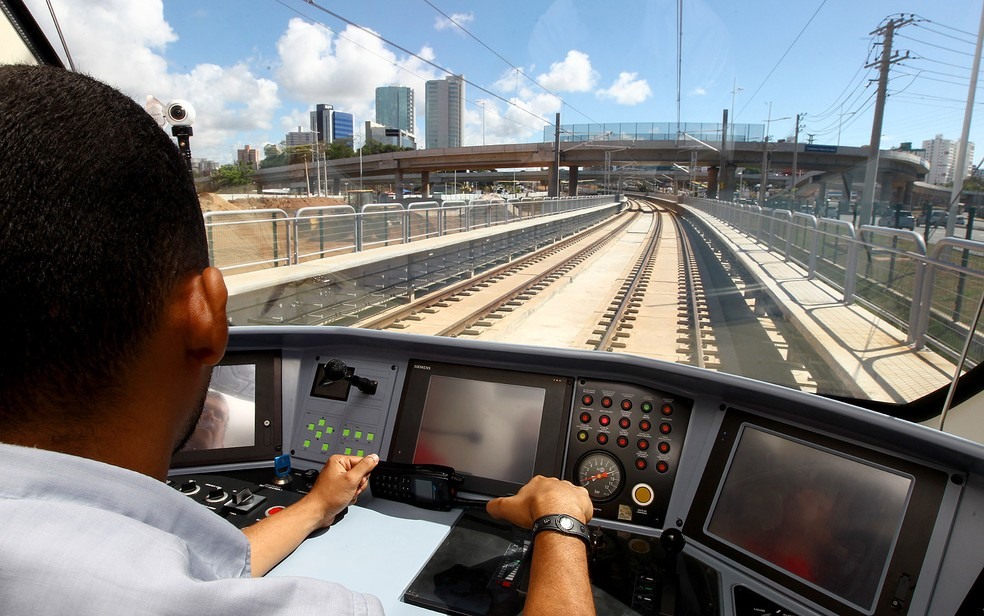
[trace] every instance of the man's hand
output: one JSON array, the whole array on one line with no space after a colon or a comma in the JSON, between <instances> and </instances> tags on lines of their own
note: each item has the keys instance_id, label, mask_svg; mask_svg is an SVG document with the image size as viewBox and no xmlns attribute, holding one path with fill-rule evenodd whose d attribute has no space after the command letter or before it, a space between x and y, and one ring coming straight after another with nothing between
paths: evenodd
<instances>
[{"instance_id":1,"label":"man's hand","mask_svg":"<svg viewBox=\"0 0 984 616\"><path fill-rule=\"evenodd\" d=\"M321 518L318 528L329 526L343 509L355 503L359 495L367 489L370 472L375 468L379 461L378 455L371 454L363 458L353 456L335 455L330 457L305 500L311 500L313 505L318 506Z\"/></svg>"},{"instance_id":2,"label":"man's hand","mask_svg":"<svg viewBox=\"0 0 984 616\"><path fill-rule=\"evenodd\" d=\"M329 458L310 492L299 501L276 514L262 520L243 530L251 545L251 572L254 577L262 576L293 551L312 532L330 525L341 511L355 502L368 485L368 476L378 463L379 455L371 454L364 458L336 455Z\"/></svg>"},{"instance_id":3,"label":"man's hand","mask_svg":"<svg viewBox=\"0 0 984 616\"><path fill-rule=\"evenodd\" d=\"M505 520L524 528L531 528L534 520L541 516L555 514L566 514L576 518L585 523L591 520L593 507L587 491L566 481L540 476L536 476L520 489L516 495L494 499L487 504L487 511L492 517Z\"/></svg>"}]
</instances>

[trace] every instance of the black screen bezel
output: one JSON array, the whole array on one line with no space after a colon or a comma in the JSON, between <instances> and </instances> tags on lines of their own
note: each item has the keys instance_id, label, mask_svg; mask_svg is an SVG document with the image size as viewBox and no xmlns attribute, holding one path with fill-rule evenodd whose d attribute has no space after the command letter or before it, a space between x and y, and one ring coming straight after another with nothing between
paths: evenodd
<instances>
[{"instance_id":1,"label":"black screen bezel","mask_svg":"<svg viewBox=\"0 0 984 616\"><path fill-rule=\"evenodd\" d=\"M538 447L534 462L533 475L560 477L563 470L563 458L567 435L563 427L569 425L574 383L572 377L448 363L411 359L408 363L407 375L395 425L394 435L387 459L395 462L412 463L417 444L428 389L432 375L512 385L542 388L546 391L538 435ZM459 469L455 469L465 480L458 490L492 496L515 494L524 484L464 473Z\"/></svg>"},{"instance_id":2,"label":"black screen bezel","mask_svg":"<svg viewBox=\"0 0 984 616\"><path fill-rule=\"evenodd\" d=\"M857 615L889 612L900 577L908 575L911 587L915 587L942 502L949 475L940 470L840 439L762 417L749 412L728 408L709 458L684 527L687 536L744 566L775 584L787 588L805 598L835 613ZM913 478L913 484L896 543L890 555L886 577L877 593L872 611L860 610L852 604L820 591L780 568L753 557L738 547L705 532L714 514L713 506L718 492L726 478L732 454L745 424L796 441L802 441L844 457L858 459Z\"/></svg>"},{"instance_id":3,"label":"black screen bezel","mask_svg":"<svg viewBox=\"0 0 984 616\"><path fill-rule=\"evenodd\" d=\"M281 356L279 351L228 352L217 366L236 365L255 365L255 389L254 444L250 446L176 452L172 457L171 468L197 467L210 465L265 461L272 461L275 456L282 454L282 419Z\"/></svg>"}]
</instances>

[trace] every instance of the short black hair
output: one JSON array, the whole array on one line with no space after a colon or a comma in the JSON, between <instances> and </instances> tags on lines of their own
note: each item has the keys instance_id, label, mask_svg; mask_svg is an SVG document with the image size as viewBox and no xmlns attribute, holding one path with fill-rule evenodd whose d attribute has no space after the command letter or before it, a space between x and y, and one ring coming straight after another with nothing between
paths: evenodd
<instances>
[{"instance_id":1,"label":"short black hair","mask_svg":"<svg viewBox=\"0 0 984 616\"><path fill-rule=\"evenodd\" d=\"M35 415L40 407L60 409L59 416L86 419L117 391L131 360L161 321L166 300L180 279L208 266L208 252L202 215L191 174L174 142L139 104L119 91L88 76L52 67L0 66L0 325L5 333L0 340L0 441L6 428L51 419Z\"/></svg>"}]
</instances>

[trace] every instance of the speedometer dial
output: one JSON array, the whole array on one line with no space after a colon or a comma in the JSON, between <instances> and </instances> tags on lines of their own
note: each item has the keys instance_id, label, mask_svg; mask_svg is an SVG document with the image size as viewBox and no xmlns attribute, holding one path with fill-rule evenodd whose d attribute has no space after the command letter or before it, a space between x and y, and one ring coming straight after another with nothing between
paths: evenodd
<instances>
[{"instance_id":1,"label":"speedometer dial","mask_svg":"<svg viewBox=\"0 0 984 616\"><path fill-rule=\"evenodd\" d=\"M579 460L575 469L575 482L588 490L591 500L597 502L604 502L612 499L621 491L624 481L624 475L621 465L615 457L603 451L594 451L585 455Z\"/></svg>"}]
</instances>

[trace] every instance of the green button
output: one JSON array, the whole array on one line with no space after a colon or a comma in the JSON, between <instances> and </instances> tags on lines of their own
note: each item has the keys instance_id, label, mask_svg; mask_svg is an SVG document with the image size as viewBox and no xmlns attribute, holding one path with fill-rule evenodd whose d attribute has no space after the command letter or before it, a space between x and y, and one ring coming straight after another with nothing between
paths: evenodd
<instances>
[{"instance_id":1,"label":"green button","mask_svg":"<svg viewBox=\"0 0 984 616\"><path fill-rule=\"evenodd\" d=\"M367 434L367 440L368 442L372 442L373 441L375 436L374 433L370 432L368 433Z\"/></svg>"},{"instance_id":2,"label":"green button","mask_svg":"<svg viewBox=\"0 0 984 616\"><path fill-rule=\"evenodd\" d=\"M309 423L307 426L307 430L312 431L316 428L315 427L313 423Z\"/></svg>"},{"instance_id":3,"label":"green button","mask_svg":"<svg viewBox=\"0 0 984 616\"><path fill-rule=\"evenodd\" d=\"M329 444L328 443L324 443L322 446L321 451L324 452L328 452L329 448Z\"/></svg>"},{"instance_id":4,"label":"green button","mask_svg":"<svg viewBox=\"0 0 984 616\"><path fill-rule=\"evenodd\" d=\"M317 439L321 439L323 434L322 431L319 430L315 432L315 438Z\"/></svg>"},{"instance_id":5,"label":"green button","mask_svg":"<svg viewBox=\"0 0 984 616\"><path fill-rule=\"evenodd\" d=\"M303 447L306 448L310 447L311 443L311 441L309 440L304 440L303 443Z\"/></svg>"},{"instance_id":6,"label":"green button","mask_svg":"<svg viewBox=\"0 0 984 616\"><path fill-rule=\"evenodd\" d=\"M346 447L344 451L344 454L347 455L351 455L352 451L351 447Z\"/></svg>"},{"instance_id":7,"label":"green button","mask_svg":"<svg viewBox=\"0 0 984 616\"><path fill-rule=\"evenodd\" d=\"M355 438L357 439L361 439L362 437L362 432L360 431L356 431L355 434Z\"/></svg>"},{"instance_id":8,"label":"green button","mask_svg":"<svg viewBox=\"0 0 984 616\"><path fill-rule=\"evenodd\" d=\"M334 431L333 427L329 426L325 429L328 434L332 434Z\"/></svg>"},{"instance_id":9,"label":"green button","mask_svg":"<svg viewBox=\"0 0 984 616\"><path fill-rule=\"evenodd\" d=\"M652 411L653 409L653 405L652 403L647 401L648 402L643 402L642 406L641 407L642 411L647 413Z\"/></svg>"},{"instance_id":10,"label":"green button","mask_svg":"<svg viewBox=\"0 0 984 616\"><path fill-rule=\"evenodd\" d=\"M349 436L351 432L350 429L346 428L344 428L343 431L343 437L347 437Z\"/></svg>"},{"instance_id":11,"label":"green button","mask_svg":"<svg viewBox=\"0 0 984 616\"><path fill-rule=\"evenodd\" d=\"M358 450L357 451L357 455L361 457L365 455L365 454L364 450L360 449Z\"/></svg>"},{"instance_id":12,"label":"green button","mask_svg":"<svg viewBox=\"0 0 984 616\"><path fill-rule=\"evenodd\" d=\"M326 420L323 418L318 420L318 426L323 427L326 425Z\"/></svg>"}]
</instances>

